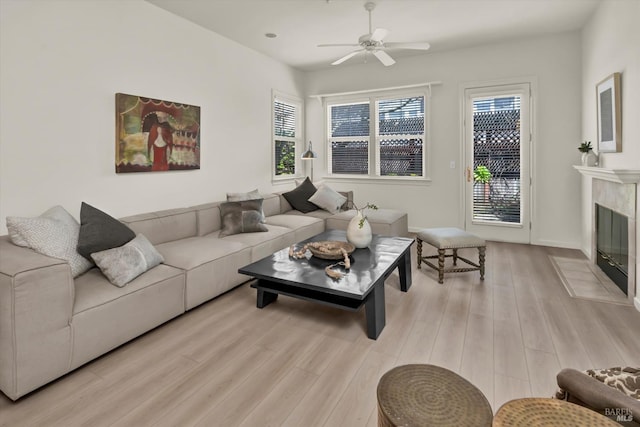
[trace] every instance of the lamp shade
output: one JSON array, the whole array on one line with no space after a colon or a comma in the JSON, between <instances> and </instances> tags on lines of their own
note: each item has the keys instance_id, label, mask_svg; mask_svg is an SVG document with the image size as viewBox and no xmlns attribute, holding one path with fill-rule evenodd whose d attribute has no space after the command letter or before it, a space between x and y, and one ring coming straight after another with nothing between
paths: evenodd
<instances>
[{"instance_id":1,"label":"lamp shade","mask_svg":"<svg viewBox=\"0 0 640 427\"><path fill-rule=\"evenodd\" d=\"M318 156L316 154L312 149L312 143L313 142L309 141L309 145L308 150L303 153L301 157L301 159L314 159Z\"/></svg>"}]
</instances>

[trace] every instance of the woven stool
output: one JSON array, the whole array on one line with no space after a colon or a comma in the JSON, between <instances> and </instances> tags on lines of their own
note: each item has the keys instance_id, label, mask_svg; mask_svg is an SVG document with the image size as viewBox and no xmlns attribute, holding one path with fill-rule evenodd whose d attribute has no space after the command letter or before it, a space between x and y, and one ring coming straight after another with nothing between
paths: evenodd
<instances>
[{"instance_id":1,"label":"woven stool","mask_svg":"<svg viewBox=\"0 0 640 427\"><path fill-rule=\"evenodd\" d=\"M417 268L421 269L421 261L438 271L439 279L439 283L443 283L445 273L474 271L479 270L481 280L484 280L486 243L485 240L457 228L431 228L424 229L417 233ZM462 248L478 248L479 254L479 262L478 264L458 255L457 251ZM425 242L437 248L439 255L426 256L422 257L422 243ZM446 257L453 257L453 267L445 269L444 264ZM472 267L457 267L457 260L459 259ZM438 267L427 259L438 258ZM446 249L452 249L451 255L446 253Z\"/></svg>"},{"instance_id":2,"label":"woven stool","mask_svg":"<svg viewBox=\"0 0 640 427\"><path fill-rule=\"evenodd\" d=\"M502 405L497 412L493 422L493 427L545 427L549 426L576 427L588 426L593 427L620 427L620 425L607 417L584 407L560 400L548 398L525 398L512 400Z\"/></svg>"},{"instance_id":3,"label":"woven stool","mask_svg":"<svg viewBox=\"0 0 640 427\"><path fill-rule=\"evenodd\" d=\"M377 389L378 413L378 427L401 426L437 426L476 427L491 426L493 416L490 405L483 393L471 383L454 372L438 366L422 364L410 364L396 367L384 374L380 380Z\"/></svg>"}]
</instances>

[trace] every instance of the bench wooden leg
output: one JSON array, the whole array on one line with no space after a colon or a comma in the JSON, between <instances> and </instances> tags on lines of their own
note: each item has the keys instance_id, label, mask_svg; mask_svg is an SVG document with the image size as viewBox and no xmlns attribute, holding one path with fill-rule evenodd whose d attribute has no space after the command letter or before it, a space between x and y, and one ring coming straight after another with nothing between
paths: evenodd
<instances>
[{"instance_id":1,"label":"bench wooden leg","mask_svg":"<svg viewBox=\"0 0 640 427\"><path fill-rule=\"evenodd\" d=\"M445 254L446 250L444 249L438 249L438 269L439 283L442 284L443 282L444 276L444 272Z\"/></svg>"},{"instance_id":2,"label":"bench wooden leg","mask_svg":"<svg viewBox=\"0 0 640 427\"><path fill-rule=\"evenodd\" d=\"M479 264L480 276L481 280L484 280L485 268L485 257L486 247L482 246L478 248L479 254Z\"/></svg>"},{"instance_id":3,"label":"bench wooden leg","mask_svg":"<svg viewBox=\"0 0 640 427\"><path fill-rule=\"evenodd\" d=\"M457 254L458 249L453 249L453 265L456 266L457 264L458 255Z\"/></svg>"},{"instance_id":4,"label":"bench wooden leg","mask_svg":"<svg viewBox=\"0 0 640 427\"><path fill-rule=\"evenodd\" d=\"M420 238L416 238L417 246L417 268L419 269L421 268L422 256L422 241Z\"/></svg>"}]
</instances>

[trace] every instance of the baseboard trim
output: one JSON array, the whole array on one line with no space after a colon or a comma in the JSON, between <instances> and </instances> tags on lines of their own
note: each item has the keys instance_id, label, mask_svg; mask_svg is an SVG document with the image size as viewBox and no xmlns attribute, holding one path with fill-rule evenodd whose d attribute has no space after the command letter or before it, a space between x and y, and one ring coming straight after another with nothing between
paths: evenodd
<instances>
[{"instance_id":1,"label":"baseboard trim","mask_svg":"<svg viewBox=\"0 0 640 427\"><path fill-rule=\"evenodd\" d=\"M580 243L550 240L540 239L531 242L532 246L533 245L553 247L571 249L582 250Z\"/></svg>"}]
</instances>

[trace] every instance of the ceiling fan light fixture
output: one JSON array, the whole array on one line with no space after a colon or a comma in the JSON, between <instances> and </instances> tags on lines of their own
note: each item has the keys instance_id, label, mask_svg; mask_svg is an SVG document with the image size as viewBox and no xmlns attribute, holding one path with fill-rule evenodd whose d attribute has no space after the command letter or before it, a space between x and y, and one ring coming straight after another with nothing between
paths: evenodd
<instances>
[{"instance_id":1,"label":"ceiling fan light fixture","mask_svg":"<svg viewBox=\"0 0 640 427\"><path fill-rule=\"evenodd\" d=\"M388 30L381 28L372 29L372 12L377 5L373 2L369 1L364 4L365 9L369 15L369 32L359 37L357 44L322 44L317 47L334 47L347 46L360 47L360 49L353 51L333 62L331 65L339 65L359 53L364 51L366 63L367 53L371 53L385 66L393 65L396 61L384 50L393 48L402 49L427 50L431 46L426 42L395 42L385 43L384 38L389 34Z\"/></svg>"}]
</instances>

